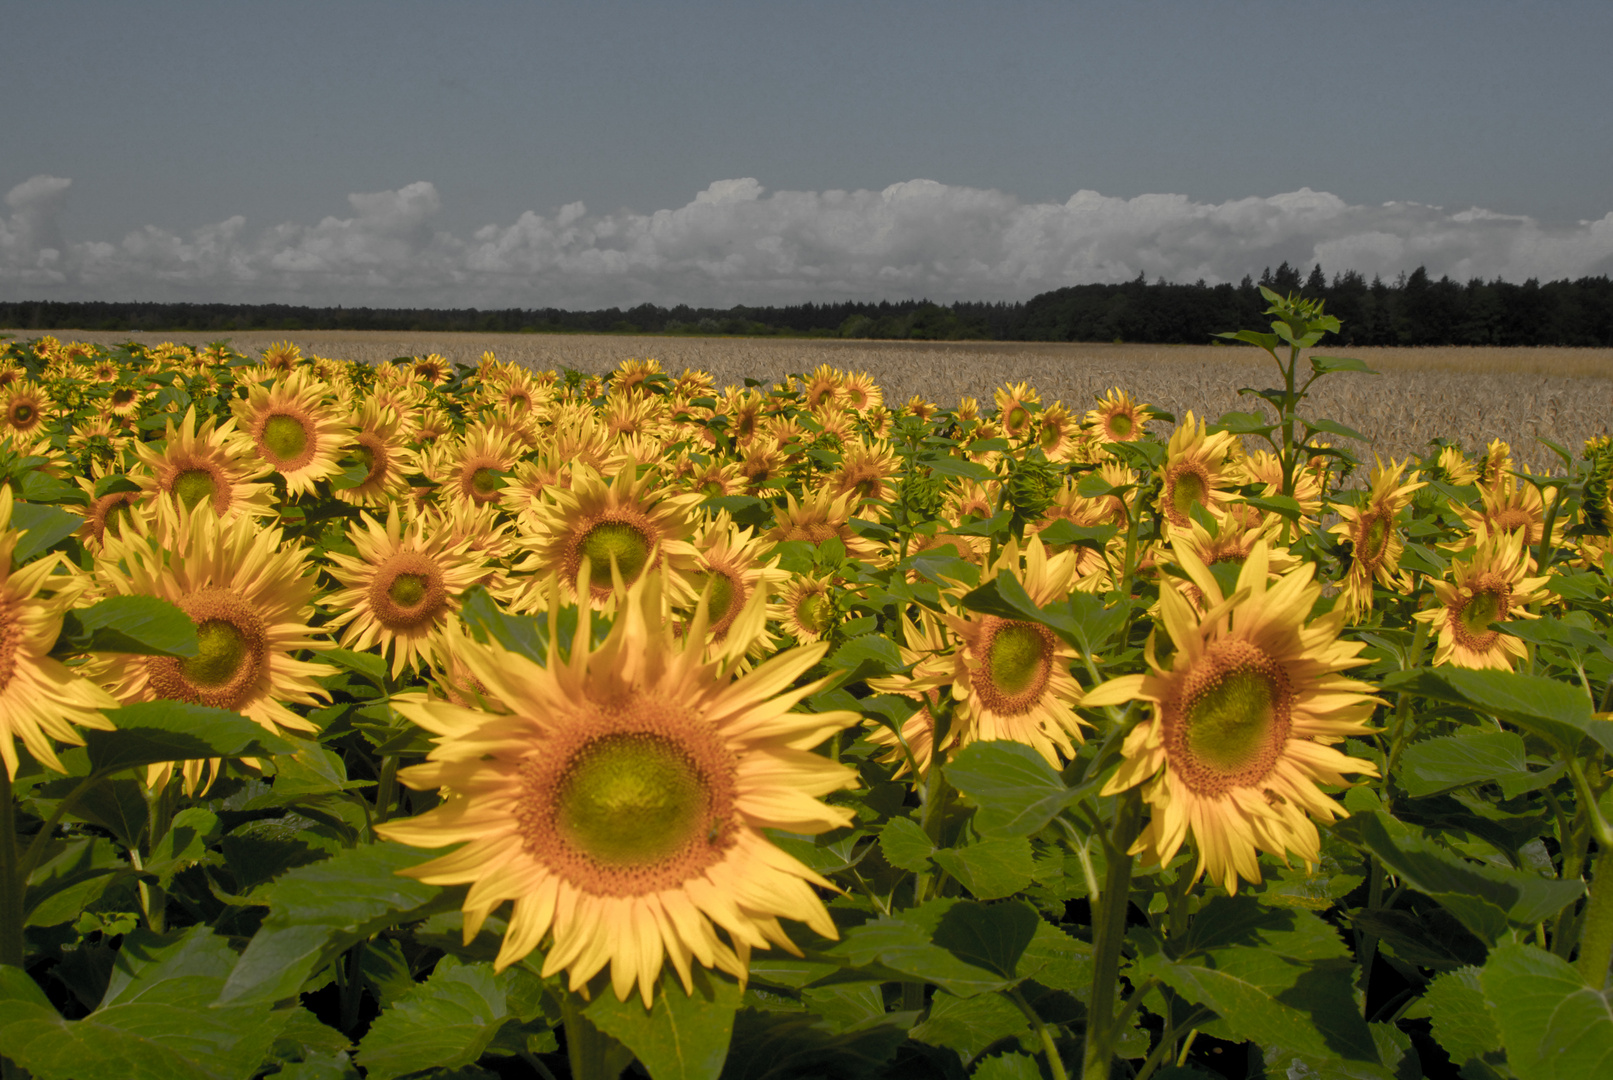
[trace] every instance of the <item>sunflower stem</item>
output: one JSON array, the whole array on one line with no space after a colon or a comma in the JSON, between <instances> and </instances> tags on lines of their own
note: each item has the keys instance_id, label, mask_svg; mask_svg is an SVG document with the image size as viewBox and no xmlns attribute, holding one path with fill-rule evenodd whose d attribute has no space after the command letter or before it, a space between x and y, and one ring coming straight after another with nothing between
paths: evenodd
<instances>
[{"instance_id":1,"label":"sunflower stem","mask_svg":"<svg viewBox=\"0 0 1613 1080\"><path fill-rule=\"evenodd\" d=\"M1140 793L1133 788L1117 798L1115 823L1109 840L1109 857L1102 900L1093 905L1093 968L1082 1076L1084 1080L1108 1080L1117 1042L1114 1006L1118 988L1120 959L1126 928L1134 859L1127 853L1140 830L1142 805Z\"/></svg>"},{"instance_id":2,"label":"sunflower stem","mask_svg":"<svg viewBox=\"0 0 1613 1080\"><path fill-rule=\"evenodd\" d=\"M22 968L24 960L24 890L27 875L22 873L15 830L16 820L11 777L4 767L0 765L0 964Z\"/></svg>"},{"instance_id":3,"label":"sunflower stem","mask_svg":"<svg viewBox=\"0 0 1613 1080\"><path fill-rule=\"evenodd\" d=\"M1577 965L1578 971L1588 984L1599 991L1605 986L1610 964L1613 960L1613 854L1613 847L1602 846L1597 855L1590 885L1590 897L1585 909Z\"/></svg>"},{"instance_id":4,"label":"sunflower stem","mask_svg":"<svg viewBox=\"0 0 1613 1080\"><path fill-rule=\"evenodd\" d=\"M561 994L562 1019L572 1080L616 1080L633 1059L632 1055L619 1043L593 1025L584 1013L585 1004L575 992L567 991Z\"/></svg>"},{"instance_id":5,"label":"sunflower stem","mask_svg":"<svg viewBox=\"0 0 1613 1080\"><path fill-rule=\"evenodd\" d=\"M1041 1044L1053 1080L1068 1080L1068 1073L1057 1047L1053 1031L1026 1000L1017 987L1007 991L1007 996L1020 1010L1031 1025Z\"/></svg>"},{"instance_id":6,"label":"sunflower stem","mask_svg":"<svg viewBox=\"0 0 1613 1080\"><path fill-rule=\"evenodd\" d=\"M388 754L383 757L378 786L375 817L375 823L385 822L389 818L393 804L397 799L397 775L399 754Z\"/></svg>"}]
</instances>

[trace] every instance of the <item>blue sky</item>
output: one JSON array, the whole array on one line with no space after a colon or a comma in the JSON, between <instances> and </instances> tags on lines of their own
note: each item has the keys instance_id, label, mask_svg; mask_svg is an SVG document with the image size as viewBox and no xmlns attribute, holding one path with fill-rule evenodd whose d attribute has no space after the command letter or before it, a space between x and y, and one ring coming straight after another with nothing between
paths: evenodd
<instances>
[{"instance_id":1,"label":"blue sky","mask_svg":"<svg viewBox=\"0 0 1613 1080\"><path fill-rule=\"evenodd\" d=\"M1434 273L1516 279L1613 272L1612 5L1604 3L877 3L424 3L0 2L9 47L0 86L0 296L498 306L777 303L850 298L1017 299L1076 281L1149 278L1233 280L1284 259L1389 276L1425 263Z\"/></svg>"}]
</instances>

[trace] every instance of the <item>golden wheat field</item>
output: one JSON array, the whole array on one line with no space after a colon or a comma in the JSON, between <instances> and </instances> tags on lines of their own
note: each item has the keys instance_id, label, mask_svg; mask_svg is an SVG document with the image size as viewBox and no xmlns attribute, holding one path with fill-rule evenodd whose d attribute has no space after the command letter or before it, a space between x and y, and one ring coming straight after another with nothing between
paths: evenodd
<instances>
[{"instance_id":1,"label":"golden wheat field","mask_svg":"<svg viewBox=\"0 0 1613 1080\"><path fill-rule=\"evenodd\" d=\"M1006 382L1028 381L1046 401L1085 407L1094 396L1116 385L1178 416L1188 410L1212 417L1233 409L1254 410L1254 399L1237 395L1240 387L1266 387L1276 374L1269 359L1251 347L1063 343L884 341L340 331L237 332L227 337L238 350L253 356L273 341L291 340L307 353L366 362L435 352L459 363L474 364L489 349L500 359L543 369L569 367L593 373L607 372L624 359L655 357L671 373L690 366L710 372L721 386L748 378L771 381L825 364L872 373L890 400L903 401L914 393L949 407L966 395L990 404L992 391ZM1419 451L1438 435L1473 449L1499 437L1512 444L1516 458L1536 472L1558 471L1561 462L1534 439L1541 436L1571 448L1613 429L1613 349L1432 347L1316 350L1358 356L1381 374L1338 376L1321 382L1306 412L1340 421L1373 438L1376 453L1401 457ZM103 344L134 340L153 345L171 339L200 345L202 335L56 330L57 338ZM11 332L20 337L36 337L44 331Z\"/></svg>"}]
</instances>

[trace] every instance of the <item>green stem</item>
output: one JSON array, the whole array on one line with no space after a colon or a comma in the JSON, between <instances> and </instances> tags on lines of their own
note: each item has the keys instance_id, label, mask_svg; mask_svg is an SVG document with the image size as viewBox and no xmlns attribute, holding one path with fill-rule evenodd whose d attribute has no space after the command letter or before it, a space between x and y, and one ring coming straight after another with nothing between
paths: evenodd
<instances>
[{"instance_id":1,"label":"green stem","mask_svg":"<svg viewBox=\"0 0 1613 1080\"><path fill-rule=\"evenodd\" d=\"M1586 907L1582 926L1577 967L1582 977L1598 992L1605 986L1610 963L1613 959L1613 854L1613 848L1602 847L1597 856L1590 886L1590 897Z\"/></svg>"},{"instance_id":2,"label":"green stem","mask_svg":"<svg viewBox=\"0 0 1613 1080\"><path fill-rule=\"evenodd\" d=\"M1093 905L1093 968L1082 1076L1084 1080L1108 1080L1117 1042L1114 1005L1118 990L1119 970L1129 908L1134 858L1127 853L1140 830L1142 813L1142 796L1134 789L1123 793L1117 799L1115 822L1110 838L1104 892L1101 902Z\"/></svg>"},{"instance_id":3,"label":"green stem","mask_svg":"<svg viewBox=\"0 0 1613 1080\"><path fill-rule=\"evenodd\" d=\"M397 796L397 776L399 755L395 754L384 755L377 790L376 823L385 822L390 815L393 804Z\"/></svg>"},{"instance_id":4,"label":"green stem","mask_svg":"<svg viewBox=\"0 0 1613 1080\"><path fill-rule=\"evenodd\" d=\"M616 1080L633 1059L631 1054L619 1043L598 1029L584 1014L585 1004L575 992L566 991L561 994L562 1023L566 1037L568 1059L573 1080Z\"/></svg>"},{"instance_id":5,"label":"green stem","mask_svg":"<svg viewBox=\"0 0 1613 1080\"><path fill-rule=\"evenodd\" d=\"M1026 1017L1041 1043L1053 1080L1068 1080L1068 1073L1058 1051L1052 1030L1026 1001L1017 987L1007 991L1007 995Z\"/></svg>"},{"instance_id":6,"label":"green stem","mask_svg":"<svg viewBox=\"0 0 1613 1080\"><path fill-rule=\"evenodd\" d=\"M24 961L24 938L23 934L26 875L21 872L15 828L16 822L11 776L4 766L0 764L0 964L22 968Z\"/></svg>"}]
</instances>

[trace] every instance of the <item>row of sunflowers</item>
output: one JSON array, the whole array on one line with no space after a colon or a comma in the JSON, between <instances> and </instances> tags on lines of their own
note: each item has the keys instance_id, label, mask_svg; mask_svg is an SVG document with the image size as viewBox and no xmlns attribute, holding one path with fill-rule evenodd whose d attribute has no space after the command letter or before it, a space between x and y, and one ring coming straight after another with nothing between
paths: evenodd
<instances>
[{"instance_id":1,"label":"row of sunflowers","mask_svg":"<svg viewBox=\"0 0 1613 1080\"><path fill-rule=\"evenodd\" d=\"M1272 296L1273 332L1235 335L1271 353L1286 387L1259 392L1270 411L1175 419L1115 388L1083 412L1009 383L989 403L886 402L871 376L831 369L719 390L708 375L632 360L604 376L413 356L375 367L272 349L11 342L0 356L0 965L0 1056L33 1076L618 1076L1031 1076L1422 1075L1564 1076L1613 1049L1602 998L1613 947L1613 888L1595 870L1611 843L1610 440L1567 449L1554 477L1516 469L1508 446L1433 445L1421 460L1361 462L1348 427L1299 414L1310 383L1363 364L1301 353L1338 325L1317 307Z\"/></svg>"}]
</instances>

